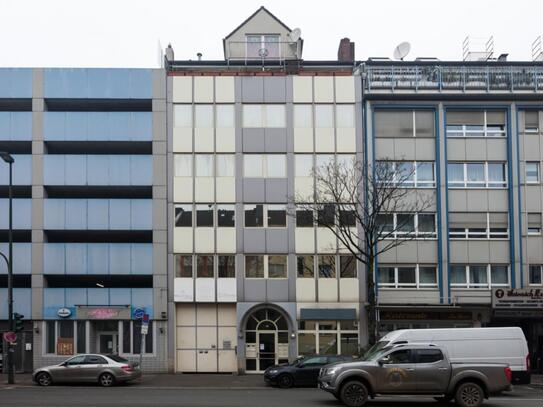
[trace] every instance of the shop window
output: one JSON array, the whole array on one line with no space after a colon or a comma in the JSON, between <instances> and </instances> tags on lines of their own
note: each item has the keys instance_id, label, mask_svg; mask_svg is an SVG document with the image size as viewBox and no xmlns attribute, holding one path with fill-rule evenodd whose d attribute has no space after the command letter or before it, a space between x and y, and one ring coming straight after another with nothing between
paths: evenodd
<instances>
[{"instance_id":1,"label":"shop window","mask_svg":"<svg viewBox=\"0 0 543 407\"><path fill-rule=\"evenodd\" d=\"M45 354L54 354L63 356L72 355L76 353L85 353L87 345L86 340L86 321L62 320L57 321L44 321L45 337Z\"/></svg>"},{"instance_id":2,"label":"shop window","mask_svg":"<svg viewBox=\"0 0 543 407\"><path fill-rule=\"evenodd\" d=\"M298 342L298 355L309 355L317 353L327 355L354 355L358 354L359 343L358 332L356 321L299 321Z\"/></svg>"}]
</instances>

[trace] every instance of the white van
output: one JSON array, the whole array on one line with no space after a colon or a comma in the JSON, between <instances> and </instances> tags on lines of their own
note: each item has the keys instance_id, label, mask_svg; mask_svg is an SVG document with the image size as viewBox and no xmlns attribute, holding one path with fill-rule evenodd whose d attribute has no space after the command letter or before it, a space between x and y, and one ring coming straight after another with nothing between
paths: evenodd
<instances>
[{"instance_id":1,"label":"white van","mask_svg":"<svg viewBox=\"0 0 543 407\"><path fill-rule=\"evenodd\" d=\"M461 328L439 329L412 329L392 331L381 338L374 348L381 348L400 343L431 343L446 349L452 362L499 363L508 363L513 373L513 384L525 384L530 383L530 363L528 347L523 331L517 327L499 327L497 328Z\"/></svg>"}]
</instances>

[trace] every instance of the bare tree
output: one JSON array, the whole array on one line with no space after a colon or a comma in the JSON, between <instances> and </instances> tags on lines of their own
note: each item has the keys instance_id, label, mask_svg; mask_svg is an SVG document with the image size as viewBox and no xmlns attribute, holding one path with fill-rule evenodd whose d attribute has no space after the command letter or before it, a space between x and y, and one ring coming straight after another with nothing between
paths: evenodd
<instances>
[{"instance_id":1,"label":"bare tree","mask_svg":"<svg viewBox=\"0 0 543 407\"><path fill-rule=\"evenodd\" d=\"M340 247L350 253L366 267L368 331L370 346L377 341L377 302L374 277L374 268L378 256L411 240L425 236L424 231L417 235L413 227L415 214L429 209L434 203L435 191L420 193L413 189L415 169L411 163L400 164L387 160L380 161L373 165L365 165L357 161L337 162L333 160L316 167L312 172L316 186L314 196L296 195L291 201L296 209L288 212L291 217L304 217L316 226L328 229L336 237ZM435 236L435 224L426 232L428 236ZM394 214L403 214L394 220Z\"/></svg>"}]
</instances>

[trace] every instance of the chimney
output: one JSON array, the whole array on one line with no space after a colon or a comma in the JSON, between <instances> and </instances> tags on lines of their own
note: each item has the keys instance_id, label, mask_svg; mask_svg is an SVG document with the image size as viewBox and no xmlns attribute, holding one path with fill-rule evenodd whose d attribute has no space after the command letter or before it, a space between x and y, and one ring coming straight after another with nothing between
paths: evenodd
<instances>
[{"instance_id":1,"label":"chimney","mask_svg":"<svg viewBox=\"0 0 543 407\"><path fill-rule=\"evenodd\" d=\"M344 38L340 40L338 51L338 61L343 62L354 62L355 58L355 43L351 42L349 38Z\"/></svg>"},{"instance_id":2,"label":"chimney","mask_svg":"<svg viewBox=\"0 0 543 407\"><path fill-rule=\"evenodd\" d=\"M168 44L167 49L166 47L166 52L165 56L167 61L174 61L174 51L171 45L172 44Z\"/></svg>"}]
</instances>

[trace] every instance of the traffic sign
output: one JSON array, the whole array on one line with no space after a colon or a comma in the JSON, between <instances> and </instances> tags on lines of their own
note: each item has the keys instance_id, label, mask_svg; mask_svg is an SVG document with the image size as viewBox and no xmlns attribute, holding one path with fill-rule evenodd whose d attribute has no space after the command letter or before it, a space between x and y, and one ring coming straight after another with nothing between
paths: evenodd
<instances>
[{"instance_id":1,"label":"traffic sign","mask_svg":"<svg viewBox=\"0 0 543 407\"><path fill-rule=\"evenodd\" d=\"M6 341L7 342L11 343L15 343L17 339L17 334L14 332L4 332L3 337Z\"/></svg>"},{"instance_id":2,"label":"traffic sign","mask_svg":"<svg viewBox=\"0 0 543 407\"><path fill-rule=\"evenodd\" d=\"M141 330L141 334L143 335L147 335L148 333L148 324L142 324Z\"/></svg>"},{"instance_id":3,"label":"traffic sign","mask_svg":"<svg viewBox=\"0 0 543 407\"><path fill-rule=\"evenodd\" d=\"M142 320L143 324L148 324L149 322L149 314L144 314Z\"/></svg>"},{"instance_id":4,"label":"traffic sign","mask_svg":"<svg viewBox=\"0 0 543 407\"><path fill-rule=\"evenodd\" d=\"M142 319L145 313L145 310L142 308L136 308L133 313L135 319Z\"/></svg>"}]
</instances>

